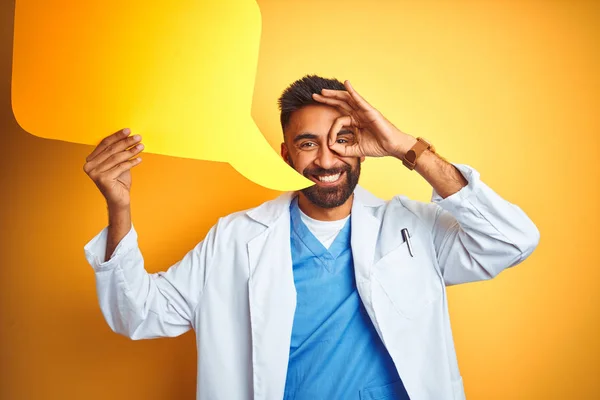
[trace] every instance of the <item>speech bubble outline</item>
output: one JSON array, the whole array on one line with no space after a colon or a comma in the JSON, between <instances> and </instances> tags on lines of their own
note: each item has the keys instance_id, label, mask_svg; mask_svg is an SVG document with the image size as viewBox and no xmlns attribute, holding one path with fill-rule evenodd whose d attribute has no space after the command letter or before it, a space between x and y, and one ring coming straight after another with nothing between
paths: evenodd
<instances>
[{"instance_id":1,"label":"speech bubble outline","mask_svg":"<svg viewBox=\"0 0 600 400\"><path fill-rule=\"evenodd\" d=\"M15 119L24 130L38 137L84 144L97 145L102 138L124 127L143 136L145 152L187 158L227 162L248 179L266 188L284 191L300 189L315 184L288 166L270 146L251 117L251 110L261 31L261 16L259 7L254 0L216 1L207 2L189 1L167 3L135 0L122 3L114 0L84 2L57 0L42 3L30 0L16 0L15 10L12 83L12 106Z\"/></svg>"}]
</instances>

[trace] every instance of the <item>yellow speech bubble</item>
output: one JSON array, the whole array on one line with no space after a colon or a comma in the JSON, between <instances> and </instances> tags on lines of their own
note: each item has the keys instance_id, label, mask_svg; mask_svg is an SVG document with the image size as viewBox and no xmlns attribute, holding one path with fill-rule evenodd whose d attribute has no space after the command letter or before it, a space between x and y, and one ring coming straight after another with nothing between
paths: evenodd
<instances>
[{"instance_id":1,"label":"yellow speech bubble","mask_svg":"<svg viewBox=\"0 0 600 400\"><path fill-rule=\"evenodd\" d=\"M216 1L134 1L111 0L94 1L56 0L51 1L17 0L16 4L12 84L12 106L16 119L24 130L39 137L95 145L104 137L126 126L142 135L146 152L188 158L227 162L253 182L274 190L297 190L314 184L288 166L269 145L251 117L251 107L258 57L261 27L260 9L254 0Z\"/></svg>"}]
</instances>

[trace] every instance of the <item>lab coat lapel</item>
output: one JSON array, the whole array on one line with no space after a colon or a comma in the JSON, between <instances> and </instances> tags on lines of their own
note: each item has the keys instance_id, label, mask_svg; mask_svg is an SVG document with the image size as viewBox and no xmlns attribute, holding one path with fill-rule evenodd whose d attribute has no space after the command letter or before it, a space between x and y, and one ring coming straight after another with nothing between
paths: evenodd
<instances>
[{"instance_id":1,"label":"lab coat lapel","mask_svg":"<svg viewBox=\"0 0 600 400\"><path fill-rule=\"evenodd\" d=\"M372 299L372 287L371 276L381 221L376 215L374 207L384 203L383 201L377 198L357 185L354 193L354 197L351 215L351 243L355 274L357 289L362 302L376 329L381 337L381 333L373 310Z\"/></svg>"},{"instance_id":2,"label":"lab coat lapel","mask_svg":"<svg viewBox=\"0 0 600 400\"><path fill-rule=\"evenodd\" d=\"M371 268L373 264L376 245L377 243L380 221L372 212L363 195L356 189L351 214L351 242L355 273L357 283L369 280Z\"/></svg>"},{"instance_id":3,"label":"lab coat lapel","mask_svg":"<svg viewBox=\"0 0 600 400\"><path fill-rule=\"evenodd\" d=\"M265 230L247 243L250 273L249 284L249 302L251 325L254 399L268 400L282 398L285 384L292 328L296 304L296 293L293 277L290 240L290 226L289 205L294 193L290 192L249 212L248 216L265 226Z\"/></svg>"}]
</instances>

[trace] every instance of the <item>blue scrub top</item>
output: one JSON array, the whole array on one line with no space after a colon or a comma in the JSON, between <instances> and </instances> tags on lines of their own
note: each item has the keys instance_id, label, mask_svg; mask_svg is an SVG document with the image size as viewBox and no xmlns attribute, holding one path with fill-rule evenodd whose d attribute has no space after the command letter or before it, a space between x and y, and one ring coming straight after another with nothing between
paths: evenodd
<instances>
[{"instance_id":1,"label":"blue scrub top","mask_svg":"<svg viewBox=\"0 0 600 400\"><path fill-rule=\"evenodd\" d=\"M409 399L389 353L380 339L362 303L356 287L350 239L351 217L328 250L321 243L310 231L301 219L296 197L290 205L291 223L291 244L294 280L297 293L297 302L292 331L289 360L284 396L284 400L353 399L375 399L379 400L398 399Z\"/></svg>"}]
</instances>

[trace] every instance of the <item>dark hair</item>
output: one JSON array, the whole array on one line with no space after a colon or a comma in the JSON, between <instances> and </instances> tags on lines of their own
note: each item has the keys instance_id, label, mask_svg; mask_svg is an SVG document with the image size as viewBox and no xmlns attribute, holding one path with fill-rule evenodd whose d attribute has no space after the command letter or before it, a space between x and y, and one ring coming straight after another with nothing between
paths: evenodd
<instances>
[{"instance_id":1,"label":"dark hair","mask_svg":"<svg viewBox=\"0 0 600 400\"><path fill-rule=\"evenodd\" d=\"M294 82L285 89L278 100L278 105L281 112L280 120L283 131L288 124L292 113L309 104L323 104L316 101L312 97L313 93L321 94L321 89L345 90L343 83L334 78L330 79L321 77L316 75L305 75L304 77Z\"/></svg>"}]
</instances>

